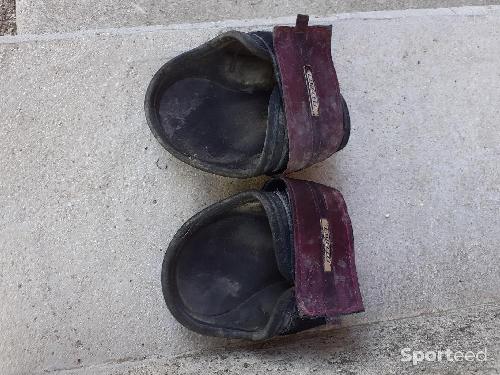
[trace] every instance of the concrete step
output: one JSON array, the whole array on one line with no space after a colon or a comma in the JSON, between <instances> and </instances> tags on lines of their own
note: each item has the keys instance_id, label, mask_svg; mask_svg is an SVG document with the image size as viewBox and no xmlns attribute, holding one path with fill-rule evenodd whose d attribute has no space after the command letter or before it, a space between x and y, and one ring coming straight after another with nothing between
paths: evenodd
<instances>
[{"instance_id":1,"label":"concrete step","mask_svg":"<svg viewBox=\"0 0 500 375\"><path fill-rule=\"evenodd\" d=\"M59 372L60 375L181 375L214 374L262 375L277 374L289 375L318 374L391 374L398 375L419 373L440 375L459 374L497 374L500 367L500 304L496 303L391 321L342 328L337 330L284 341L273 340L266 343L209 352L203 352L171 357L154 356L141 360L133 360L120 363L111 363ZM463 357L467 352L471 353L466 361ZM442 352L440 361L438 351Z\"/></svg>"},{"instance_id":2,"label":"concrete step","mask_svg":"<svg viewBox=\"0 0 500 375\"><path fill-rule=\"evenodd\" d=\"M64 32L100 28L136 26L190 22L213 21L231 19L269 18L300 13L322 15L345 12L397 9L449 7L495 4L496 0L379 0L375 1L365 0L322 0L313 2L305 0L275 0L271 1L255 0L251 1L237 0L207 0L203 1L193 0L173 1L135 0L109 0L105 1L91 0L72 2L70 7L67 2L59 0L17 0L17 14L18 32L30 34Z\"/></svg>"},{"instance_id":3,"label":"concrete step","mask_svg":"<svg viewBox=\"0 0 500 375\"><path fill-rule=\"evenodd\" d=\"M162 300L159 278L163 253L171 237L184 221L207 205L243 189L259 186L264 179L241 181L214 176L195 170L174 159L156 143L146 124L143 111L143 95L153 73L170 58L205 41L226 29L269 29L273 23L293 22L292 18L103 30L33 36L0 37L0 76L2 99L0 103L0 250L0 374L34 373L92 366L160 355L166 357L235 344L190 333L170 316ZM338 188L344 193L354 226L357 262L366 313L344 318L341 325L346 327L498 302L500 298L499 224L500 86L500 7L467 7L450 9L386 12L335 16L318 20L334 24L333 53L343 92L351 111L352 133L348 147L330 159L296 175Z\"/></svg>"}]
</instances>

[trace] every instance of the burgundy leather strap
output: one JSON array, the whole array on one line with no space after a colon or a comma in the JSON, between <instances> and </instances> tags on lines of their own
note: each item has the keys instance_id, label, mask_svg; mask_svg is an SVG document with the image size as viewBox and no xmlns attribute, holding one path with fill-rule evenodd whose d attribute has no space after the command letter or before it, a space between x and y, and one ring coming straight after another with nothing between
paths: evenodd
<instances>
[{"instance_id":1,"label":"burgundy leather strap","mask_svg":"<svg viewBox=\"0 0 500 375\"><path fill-rule=\"evenodd\" d=\"M280 26L275 27L273 33L274 45L280 76L287 125L289 146L289 159L286 172L296 171L321 161L325 159L338 150L343 138L343 116L338 82L331 56L331 26L308 26L308 16L298 15L296 27Z\"/></svg>"},{"instance_id":2,"label":"burgundy leather strap","mask_svg":"<svg viewBox=\"0 0 500 375\"><path fill-rule=\"evenodd\" d=\"M352 228L346 205L340 192L332 188L312 182L284 178L292 210L295 257L295 290L296 300L299 312L302 316L334 318L340 314L359 312L364 310L356 272L353 241Z\"/></svg>"}]
</instances>

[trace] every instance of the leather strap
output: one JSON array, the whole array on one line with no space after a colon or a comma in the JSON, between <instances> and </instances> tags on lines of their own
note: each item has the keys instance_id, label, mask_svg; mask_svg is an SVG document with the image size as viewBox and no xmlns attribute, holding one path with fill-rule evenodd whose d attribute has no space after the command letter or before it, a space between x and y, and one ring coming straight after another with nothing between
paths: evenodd
<instances>
[{"instance_id":1,"label":"leather strap","mask_svg":"<svg viewBox=\"0 0 500 375\"><path fill-rule=\"evenodd\" d=\"M296 27L278 26L274 28L273 39L280 77L288 132L289 152L289 158L286 172L296 171L321 161L325 159L338 150L343 138L343 118L341 100L338 82L331 56L331 26L308 26L308 16L298 15Z\"/></svg>"},{"instance_id":2,"label":"leather strap","mask_svg":"<svg viewBox=\"0 0 500 375\"><path fill-rule=\"evenodd\" d=\"M294 272L295 284L295 294L298 310L301 316L334 318L340 314L346 314L364 311L361 294L359 288L355 263L352 227L345 202L340 192L334 189L314 182L283 178L286 185L292 211L293 225L293 241L295 257L295 268Z\"/></svg>"}]
</instances>

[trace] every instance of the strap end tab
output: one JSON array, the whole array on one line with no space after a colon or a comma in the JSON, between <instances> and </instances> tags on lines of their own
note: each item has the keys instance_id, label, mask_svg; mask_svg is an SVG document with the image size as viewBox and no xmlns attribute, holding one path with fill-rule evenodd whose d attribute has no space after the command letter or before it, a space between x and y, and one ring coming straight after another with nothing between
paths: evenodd
<instances>
[{"instance_id":1,"label":"strap end tab","mask_svg":"<svg viewBox=\"0 0 500 375\"><path fill-rule=\"evenodd\" d=\"M308 15L298 14L296 20L296 27L297 31L304 31L307 29L309 20L309 16Z\"/></svg>"}]
</instances>

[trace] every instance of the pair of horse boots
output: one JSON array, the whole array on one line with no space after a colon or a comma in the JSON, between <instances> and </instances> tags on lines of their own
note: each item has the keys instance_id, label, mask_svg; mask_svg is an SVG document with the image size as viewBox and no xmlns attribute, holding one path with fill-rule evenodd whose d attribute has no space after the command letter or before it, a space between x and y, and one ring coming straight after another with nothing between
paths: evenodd
<instances>
[{"instance_id":1,"label":"pair of horse boots","mask_svg":"<svg viewBox=\"0 0 500 375\"><path fill-rule=\"evenodd\" d=\"M166 251L162 271L162 287L166 304L175 318L187 328L206 335L259 340L300 331L326 323L340 315L364 311L355 266L352 228L343 197L337 190L312 182L281 177L272 179L260 190L245 191L208 207L188 220L177 232ZM325 159L346 145L350 131L349 112L340 91L331 56L331 26L308 26L308 17L299 15L295 27L278 26L271 32L227 32L198 47L173 59L160 68L149 85L145 101L146 116L151 130L162 145L177 158L197 168L220 175L244 178L265 174L272 175L300 170Z\"/></svg>"}]
</instances>

